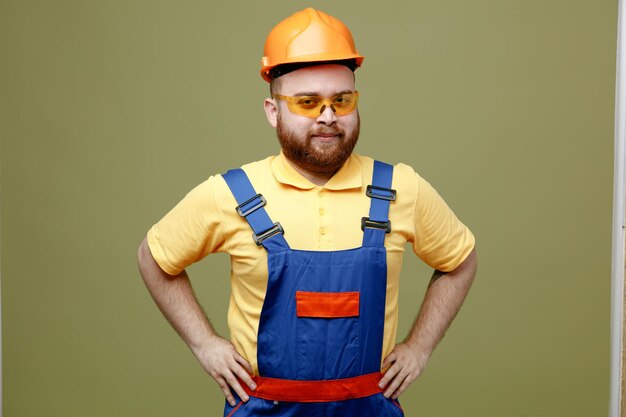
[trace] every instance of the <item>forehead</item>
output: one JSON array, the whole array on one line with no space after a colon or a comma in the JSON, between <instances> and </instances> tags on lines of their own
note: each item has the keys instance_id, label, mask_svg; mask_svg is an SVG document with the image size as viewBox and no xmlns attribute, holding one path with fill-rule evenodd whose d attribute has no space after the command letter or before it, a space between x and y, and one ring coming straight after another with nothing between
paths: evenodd
<instances>
[{"instance_id":1,"label":"forehead","mask_svg":"<svg viewBox=\"0 0 626 417\"><path fill-rule=\"evenodd\" d=\"M281 77L281 84L280 93L284 95L293 95L305 92L328 96L347 90L354 91L354 73L344 65L330 64L303 68L291 72Z\"/></svg>"}]
</instances>

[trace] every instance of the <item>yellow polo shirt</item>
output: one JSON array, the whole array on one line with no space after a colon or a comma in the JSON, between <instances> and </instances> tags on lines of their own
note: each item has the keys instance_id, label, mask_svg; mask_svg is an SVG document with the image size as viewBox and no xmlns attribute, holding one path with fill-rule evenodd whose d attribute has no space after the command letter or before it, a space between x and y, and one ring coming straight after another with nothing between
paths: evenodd
<instances>
[{"instance_id":1,"label":"yellow polo shirt","mask_svg":"<svg viewBox=\"0 0 626 417\"><path fill-rule=\"evenodd\" d=\"M267 283L267 252L253 242L250 226L235 211L237 202L220 174L209 178L193 190L148 232L148 243L153 256L162 269L169 274L175 275L210 253L227 252L231 259L231 294L228 317L231 340L239 353L248 360L257 374L257 331ZM363 234L360 226L361 218L369 215L370 199L365 194L365 189L371 182L374 159L353 154L339 171L323 186L316 186L299 174L282 154L242 166L257 192L263 194L267 201L265 208L272 221L279 221L285 229L284 236L292 249L323 251L343 250L361 246ZM474 237L468 228L461 223L434 189L409 166L399 163L394 168L392 188L397 190L397 198L390 206L391 233L385 239L388 269L385 323L383 341L383 358L389 354L395 345L398 313L399 278L405 244L410 243L416 255L434 269L450 271L460 265L474 247Z\"/></svg>"}]
</instances>

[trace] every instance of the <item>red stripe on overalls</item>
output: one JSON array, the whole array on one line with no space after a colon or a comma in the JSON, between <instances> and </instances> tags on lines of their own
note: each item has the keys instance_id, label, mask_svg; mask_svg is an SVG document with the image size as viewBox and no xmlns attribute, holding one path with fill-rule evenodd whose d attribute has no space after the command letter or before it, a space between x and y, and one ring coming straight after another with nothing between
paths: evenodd
<instances>
[{"instance_id":1,"label":"red stripe on overalls","mask_svg":"<svg viewBox=\"0 0 626 417\"><path fill-rule=\"evenodd\" d=\"M249 395L268 400L294 402L330 402L365 397L382 392L378 385L382 375L380 371L355 377L342 379L311 381L313 380L288 380L256 376L252 378L258 386L253 392L243 383L241 384Z\"/></svg>"}]
</instances>

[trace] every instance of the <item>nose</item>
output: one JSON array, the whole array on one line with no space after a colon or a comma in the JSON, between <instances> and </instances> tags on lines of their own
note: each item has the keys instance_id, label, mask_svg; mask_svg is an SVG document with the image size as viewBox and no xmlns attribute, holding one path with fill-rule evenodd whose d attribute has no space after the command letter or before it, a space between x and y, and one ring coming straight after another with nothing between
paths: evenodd
<instances>
[{"instance_id":1,"label":"nose","mask_svg":"<svg viewBox=\"0 0 626 417\"><path fill-rule=\"evenodd\" d=\"M332 105L324 105L318 118L316 119L318 123L321 123L326 125L330 125L334 124L337 120L337 115L336 117L335 111L332 107Z\"/></svg>"}]
</instances>

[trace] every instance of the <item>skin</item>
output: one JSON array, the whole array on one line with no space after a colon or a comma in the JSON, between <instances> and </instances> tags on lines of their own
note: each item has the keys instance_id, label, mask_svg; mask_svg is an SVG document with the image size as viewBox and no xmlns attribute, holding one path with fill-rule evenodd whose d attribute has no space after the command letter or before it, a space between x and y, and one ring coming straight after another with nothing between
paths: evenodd
<instances>
[{"instance_id":1,"label":"skin","mask_svg":"<svg viewBox=\"0 0 626 417\"><path fill-rule=\"evenodd\" d=\"M282 76L276 93L287 96L306 95L317 95L325 97L330 97L345 91L355 91L354 74L346 67L342 65L322 65L313 67L299 69ZM264 100L264 108L268 122L272 127L277 128L280 121L294 133L303 139L308 135L325 130L338 129L344 132L346 136L358 130L359 121L358 110L344 116L337 116L329 106L316 119L291 113L285 101L268 98ZM336 171L337 167L331 170L318 169L300 165L295 161L288 159L289 163L302 175L316 185L324 185ZM341 137L322 134L311 137L311 145L317 153L332 153L340 146Z\"/></svg>"},{"instance_id":2,"label":"skin","mask_svg":"<svg viewBox=\"0 0 626 417\"><path fill-rule=\"evenodd\" d=\"M250 400L239 381L243 381L253 392L256 387L251 377L252 367L236 350L231 342L217 335L194 295L193 290L186 272L173 276L163 271L153 258L145 238L138 249L138 266L145 284L160 310L189 347L203 368L219 385L229 403L234 406L235 401L230 388L244 401ZM433 275L416 319L408 335L402 343L398 343L383 362L382 367L385 372L379 384L385 397L398 398L423 371L434 350L459 310L467 294L475 276L477 265L476 253L473 249L464 262L451 272L436 271ZM359 119L357 110L345 116L338 116L328 107L316 118L309 118L291 113L283 101L267 98L264 102L265 113L271 126L277 128L279 123L283 123L301 140L311 135L311 145L318 153L331 152L340 145L341 137L326 134L316 135L315 132L331 130L336 127L347 133L358 131ZM354 75L347 67L339 65L324 65L296 70L281 77L276 93L289 96L306 93L329 97L343 91L354 91ZM336 171L299 166L297 162L288 159L289 163L302 175L316 185L324 185Z\"/></svg>"},{"instance_id":3,"label":"skin","mask_svg":"<svg viewBox=\"0 0 626 417\"><path fill-rule=\"evenodd\" d=\"M194 295L187 273L184 271L177 275L173 276L163 271L154 259L145 238L140 245L138 252L138 264L140 272L146 286L162 313L189 347L205 371L215 380L222 390L228 402L234 406L236 403L230 389L231 387L243 401L248 401L248 396L241 386L237 378L244 382L252 390L257 389L251 377L252 369L250 365L235 349L231 342L221 337L216 333Z\"/></svg>"},{"instance_id":4,"label":"skin","mask_svg":"<svg viewBox=\"0 0 626 417\"><path fill-rule=\"evenodd\" d=\"M434 272L423 300L421 308L413 325L404 341L396 345L392 351L384 360L382 365L383 369L388 368L379 384L385 397L397 399L417 377L421 375L436 346L441 340L460 308L471 286L477 271L477 256L474 248L464 261L454 270L446 273L439 271Z\"/></svg>"}]
</instances>

